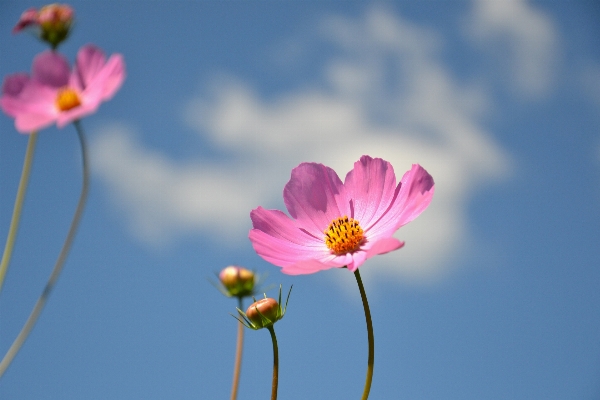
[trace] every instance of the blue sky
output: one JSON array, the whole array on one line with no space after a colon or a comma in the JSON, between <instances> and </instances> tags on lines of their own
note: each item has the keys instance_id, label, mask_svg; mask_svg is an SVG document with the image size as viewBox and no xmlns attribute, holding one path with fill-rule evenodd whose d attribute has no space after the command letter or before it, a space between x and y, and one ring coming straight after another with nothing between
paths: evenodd
<instances>
[{"instance_id":1,"label":"blue sky","mask_svg":"<svg viewBox=\"0 0 600 400\"><path fill-rule=\"evenodd\" d=\"M399 251L369 260L361 268L374 319L376 354L372 399L594 399L600 397L600 211L600 8L593 2L281 2L71 2L78 18L74 33L61 49L72 61L80 46L92 41L109 53L123 53L128 76L119 94L84 121L92 159L92 187L81 229L59 282L36 328L0 383L1 398L122 399L229 398L235 343L235 302L220 295L206 280L231 263L268 273L267 283L294 287L286 317L276 325L280 347L280 395L281 399L354 398L362 394L367 354L363 312L353 276L343 269L306 276L285 276L254 253L247 238L250 210L258 206L284 209L281 193L293 167L306 160L330 165L343 177L363 153L390 160L399 176L415 162L424 166L436 179L436 196L426 212L395 235L407 244ZM71 127L41 131L18 241L0 301L0 351L4 353L21 327L43 287L66 234L81 184L80 157L75 130ZM0 117L0 222L5 240L28 137L17 133L9 116ZM7 0L0 5L0 75L30 69L32 57L45 47L26 34L9 34L22 11L35 4ZM247 331L239 400L269 397L272 353L268 332Z\"/></svg>"}]
</instances>

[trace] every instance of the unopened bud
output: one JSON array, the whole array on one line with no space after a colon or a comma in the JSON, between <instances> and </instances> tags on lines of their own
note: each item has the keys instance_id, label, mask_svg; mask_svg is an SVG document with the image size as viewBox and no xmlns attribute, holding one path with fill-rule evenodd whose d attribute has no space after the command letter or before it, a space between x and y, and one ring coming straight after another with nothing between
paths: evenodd
<instances>
[{"instance_id":1,"label":"unopened bud","mask_svg":"<svg viewBox=\"0 0 600 400\"><path fill-rule=\"evenodd\" d=\"M284 305L282 308L282 288L280 284L278 301L272 298L267 298L265 293L265 298L254 302L253 304L249 306L245 313L241 309L236 308L240 318L235 317L241 323L248 328L256 330L264 328L270 328L276 322L282 319L286 312L290 294L291 294L292 287L291 286Z\"/></svg>"},{"instance_id":2,"label":"unopened bud","mask_svg":"<svg viewBox=\"0 0 600 400\"><path fill-rule=\"evenodd\" d=\"M255 275L253 271L237 266L228 266L221 271L219 275L219 279L230 295L236 297L243 297L252 295L255 283Z\"/></svg>"},{"instance_id":3,"label":"unopened bud","mask_svg":"<svg viewBox=\"0 0 600 400\"><path fill-rule=\"evenodd\" d=\"M26 10L21 16L17 24L13 29L13 33L17 33L26 28L31 27L38 29L37 35L41 39L49 43L55 49L60 43L66 39L70 32L74 17L74 13L72 8L65 4L60 4L54 3L42 7L39 11L34 8Z\"/></svg>"},{"instance_id":4,"label":"unopened bud","mask_svg":"<svg viewBox=\"0 0 600 400\"><path fill-rule=\"evenodd\" d=\"M271 298L265 298L255 302L249 306L246 312L247 318L255 325L256 329L267 327L272 325L282 317L279 305L275 299Z\"/></svg>"}]
</instances>

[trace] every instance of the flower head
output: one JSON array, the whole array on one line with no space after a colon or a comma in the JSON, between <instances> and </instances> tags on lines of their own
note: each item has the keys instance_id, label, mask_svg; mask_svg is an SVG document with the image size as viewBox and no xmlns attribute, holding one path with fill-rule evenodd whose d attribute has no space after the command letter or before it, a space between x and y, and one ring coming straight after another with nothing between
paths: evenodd
<instances>
[{"instance_id":1,"label":"flower head","mask_svg":"<svg viewBox=\"0 0 600 400\"><path fill-rule=\"evenodd\" d=\"M289 290L286 301L285 306L281 307L282 288L280 284L278 300L271 298L267 298L265 294L263 299L256 301L248 307L245 313L238 308L237 311L241 318L234 317L248 328L258 330L264 328L268 328L284 317L292 288Z\"/></svg>"},{"instance_id":2,"label":"flower head","mask_svg":"<svg viewBox=\"0 0 600 400\"><path fill-rule=\"evenodd\" d=\"M86 45L79 50L74 68L70 69L68 61L61 54L51 51L45 51L34 58L31 76L21 73L7 76L3 82L0 104L5 113L15 118L15 128L22 133L28 133L48 126L55 122L60 129L73 121L95 112L101 103L112 98L122 84L125 77L125 66L121 54L112 55L107 61L103 51L92 45Z\"/></svg>"},{"instance_id":3,"label":"flower head","mask_svg":"<svg viewBox=\"0 0 600 400\"><path fill-rule=\"evenodd\" d=\"M74 13L72 8L65 4L59 4L55 3L42 7L39 11L35 8L31 8L23 12L17 24L13 29L13 33L17 33L27 28L35 28L40 39L49 43L55 49L60 43L66 39L70 32L73 21Z\"/></svg>"},{"instance_id":4,"label":"flower head","mask_svg":"<svg viewBox=\"0 0 600 400\"><path fill-rule=\"evenodd\" d=\"M430 203L434 193L434 180L419 164L414 164L397 185L392 165L381 159L363 156L346 176L344 183L331 168L315 163L303 163L292 170L291 178L284 188L284 201L291 218L282 212L258 207L251 212L252 227L249 237L256 252L267 261L282 268L282 272L288 274L307 274L337 267L346 267L353 272L368 258L401 248L405 244L392 236L399 228L416 218Z\"/></svg>"}]
</instances>

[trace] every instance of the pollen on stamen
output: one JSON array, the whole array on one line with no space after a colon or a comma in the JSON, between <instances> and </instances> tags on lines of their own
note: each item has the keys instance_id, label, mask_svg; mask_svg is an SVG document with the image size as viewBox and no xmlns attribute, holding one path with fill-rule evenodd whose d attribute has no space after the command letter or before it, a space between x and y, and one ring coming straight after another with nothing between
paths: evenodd
<instances>
[{"instance_id":1,"label":"pollen on stamen","mask_svg":"<svg viewBox=\"0 0 600 400\"><path fill-rule=\"evenodd\" d=\"M57 108L61 111L67 111L72 109L81 105L81 102L78 95L76 91L67 87L64 87L58 91L57 97L55 103Z\"/></svg>"},{"instance_id":2,"label":"pollen on stamen","mask_svg":"<svg viewBox=\"0 0 600 400\"><path fill-rule=\"evenodd\" d=\"M324 232L325 236L324 240L328 248L336 255L342 255L357 250L362 242L364 237L363 231L359 224L360 223L352 218L346 216L335 219L331 222L327 230Z\"/></svg>"}]
</instances>

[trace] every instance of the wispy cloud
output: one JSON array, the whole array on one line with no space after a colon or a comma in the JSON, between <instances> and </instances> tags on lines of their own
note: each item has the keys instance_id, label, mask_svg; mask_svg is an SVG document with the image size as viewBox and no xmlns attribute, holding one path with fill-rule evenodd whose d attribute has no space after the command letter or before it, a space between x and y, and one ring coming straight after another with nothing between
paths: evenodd
<instances>
[{"instance_id":1,"label":"wispy cloud","mask_svg":"<svg viewBox=\"0 0 600 400\"><path fill-rule=\"evenodd\" d=\"M414 163L422 164L436 179L436 195L431 206L421 217L398 232L397 237L408 242L403 250L373 260L380 265L371 271L416 279L431 279L443 273L448 261L459 254L470 240L466 210L468 201L482 186L507 176L510 171L508 156L481 125L479 118L490 102L489 95L477 86L466 86L454 79L452 73L437 56L444 42L435 31L412 24L376 7L360 19L332 18L323 21L321 37L336 47L336 55L329 57L322 72L323 79L299 90L283 93L273 99L265 100L239 78L221 81L219 85L189 101L184 120L218 148L235 155L235 162L176 161L146 147L125 127L110 127L93 142L95 172L110 186L139 240L159 243L186 232L219 234L233 246L245 239L250 226L249 211L259 205L282 208L281 194L292 168L304 161L316 161L333 167L342 178L362 154L385 158L393 164L399 177Z\"/></svg>"},{"instance_id":2,"label":"wispy cloud","mask_svg":"<svg viewBox=\"0 0 600 400\"><path fill-rule=\"evenodd\" d=\"M524 0L504 0L500 1L474 0L471 14L467 20L467 30L472 40L488 48L500 66L499 70L505 73L504 79L512 88L515 92L526 98L537 99L547 94L551 91L557 73L559 58L559 40L557 31L551 18Z\"/></svg>"}]
</instances>

